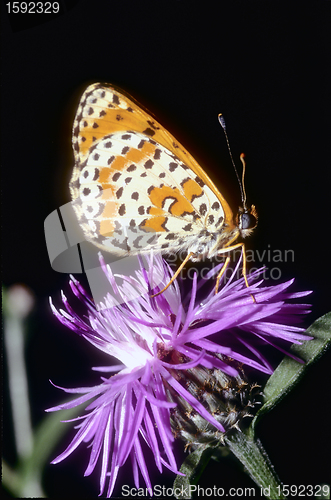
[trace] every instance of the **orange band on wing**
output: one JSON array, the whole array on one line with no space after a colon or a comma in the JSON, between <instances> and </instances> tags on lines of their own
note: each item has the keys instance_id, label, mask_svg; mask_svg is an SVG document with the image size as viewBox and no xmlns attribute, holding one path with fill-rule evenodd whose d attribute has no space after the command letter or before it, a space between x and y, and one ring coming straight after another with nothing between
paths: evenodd
<instances>
[{"instance_id":1,"label":"orange band on wing","mask_svg":"<svg viewBox=\"0 0 331 500\"><path fill-rule=\"evenodd\" d=\"M165 185L160 188L155 187L151 190L150 195L150 199L153 205L162 209L167 199L171 199L175 201L171 204L170 213L176 216L181 216L186 213L192 213L194 210L191 204L181 194L178 188L173 188Z\"/></svg>"},{"instance_id":2,"label":"orange band on wing","mask_svg":"<svg viewBox=\"0 0 331 500\"><path fill-rule=\"evenodd\" d=\"M110 221L112 220L104 220L100 222L100 234L104 236L111 236L115 228L114 224Z\"/></svg>"},{"instance_id":3,"label":"orange band on wing","mask_svg":"<svg viewBox=\"0 0 331 500\"><path fill-rule=\"evenodd\" d=\"M195 198L202 195L203 191L201 187L192 179L189 179L182 185L185 195L190 202Z\"/></svg>"},{"instance_id":4,"label":"orange band on wing","mask_svg":"<svg viewBox=\"0 0 331 500\"><path fill-rule=\"evenodd\" d=\"M166 221L166 217L163 217L157 216L146 220L143 226L143 229L147 231L156 232L163 232L167 230L162 226L164 225Z\"/></svg>"}]
</instances>

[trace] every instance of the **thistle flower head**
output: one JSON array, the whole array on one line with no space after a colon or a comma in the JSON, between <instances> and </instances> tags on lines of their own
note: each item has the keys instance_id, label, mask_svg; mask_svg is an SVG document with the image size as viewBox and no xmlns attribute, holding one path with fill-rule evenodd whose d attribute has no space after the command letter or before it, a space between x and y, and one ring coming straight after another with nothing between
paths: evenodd
<instances>
[{"instance_id":1,"label":"thistle flower head","mask_svg":"<svg viewBox=\"0 0 331 500\"><path fill-rule=\"evenodd\" d=\"M194 373L194 385L205 374L215 370L227 377L239 377L238 366L245 366L270 374L274 370L258 346L267 343L282 350L280 342L299 343L310 338L303 334L303 330L292 324L309 309L303 304L290 304L288 300L304 296L310 292L287 293L290 282L268 287L257 281L259 271L250 276L251 285L248 290L243 279L235 280L234 276L216 293L210 279L217 269L198 282L196 274L193 279L190 294L182 297L180 280L175 280L164 293L155 297L151 296L168 284L173 274L170 268L160 257L150 256L145 266L140 259L140 268L135 277L114 276L100 255L100 262L113 292L121 303L109 294L105 297L102 309L98 310L78 281L72 277L70 283L71 290L85 306L88 316L84 318L75 313L64 294L62 298L65 309L56 310L51 301L52 311L60 321L96 347L118 360L119 364L94 369L111 375L102 377L100 384L92 387L73 389L62 389L67 392L81 394L76 400L47 410L50 411L75 407L90 400L84 416L73 419L78 422L76 435L68 447L53 463L58 463L74 451L83 441L91 443L90 459L85 474L90 474L101 459L100 494L104 491L108 476L107 496L111 496L120 467L131 457L135 486L139 488L139 472L152 492L152 487L142 443L149 451L161 473L163 465L178 475L177 466L172 447L174 439L173 429L179 407L189 409L222 436L228 429L227 420L220 419L193 390L187 373Z\"/></svg>"}]
</instances>

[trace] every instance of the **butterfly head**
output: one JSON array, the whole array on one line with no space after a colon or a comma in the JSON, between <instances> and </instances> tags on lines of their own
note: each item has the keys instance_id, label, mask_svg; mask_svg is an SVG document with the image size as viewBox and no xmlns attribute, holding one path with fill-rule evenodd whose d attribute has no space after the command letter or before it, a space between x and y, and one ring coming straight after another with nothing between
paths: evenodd
<instances>
[{"instance_id":1,"label":"butterfly head","mask_svg":"<svg viewBox=\"0 0 331 500\"><path fill-rule=\"evenodd\" d=\"M249 210L247 207L241 208L240 206L236 221L238 227L240 231L241 236L244 238L250 235L257 225L258 217L256 209L253 204Z\"/></svg>"}]
</instances>

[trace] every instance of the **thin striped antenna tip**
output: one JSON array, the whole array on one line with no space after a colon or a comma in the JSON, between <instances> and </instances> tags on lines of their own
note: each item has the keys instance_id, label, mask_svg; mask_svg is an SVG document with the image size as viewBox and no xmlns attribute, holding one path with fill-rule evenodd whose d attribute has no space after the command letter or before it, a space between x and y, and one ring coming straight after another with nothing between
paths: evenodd
<instances>
[{"instance_id":1,"label":"thin striped antenna tip","mask_svg":"<svg viewBox=\"0 0 331 500\"><path fill-rule=\"evenodd\" d=\"M226 125L225 120L222 113L221 113L218 115L218 119L220 124L224 130L226 129Z\"/></svg>"}]
</instances>

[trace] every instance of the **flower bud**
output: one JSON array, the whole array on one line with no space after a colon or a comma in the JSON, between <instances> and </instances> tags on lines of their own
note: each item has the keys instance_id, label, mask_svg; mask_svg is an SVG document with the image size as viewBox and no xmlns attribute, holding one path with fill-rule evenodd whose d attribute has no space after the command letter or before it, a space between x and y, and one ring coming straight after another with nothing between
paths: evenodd
<instances>
[{"instance_id":1,"label":"flower bud","mask_svg":"<svg viewBox=\"0 0 331 500\"><path fill-rule=\"evenodd\" d=\"M215 447L224 444L224 436L233 429L241 430L244 425L243 420L248 417L253 417L262 401L261 385L248 382L241 365L227 357L218 355L219 358L236 368L238 372L237 377L232 377L217 369L212 370L199 366L183 371L178 371L172 374L186 389L189 393L197 399L204 407L224 428L224 433L217 429L192 408L190 404L168 385L167 392L169 400L178 404L175 408L171 409L171 422L172 430L176 438L180 438L186 442L185 448L194 451L200 444L208 444Z\"/></svg>"}]
</instances>

